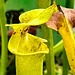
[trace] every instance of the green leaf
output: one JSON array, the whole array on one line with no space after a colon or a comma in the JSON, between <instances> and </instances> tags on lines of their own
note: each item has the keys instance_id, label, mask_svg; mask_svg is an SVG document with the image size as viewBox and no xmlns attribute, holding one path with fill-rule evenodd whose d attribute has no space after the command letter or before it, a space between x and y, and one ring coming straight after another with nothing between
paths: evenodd
<instances>
[{"instance_id":1,"label":"green leaf","mask_svg":"<svg viewBox=\"0 0 75 75\"><path fill-rule=\"evenodd\" d=\"M7 27L5 27L6 22L5 11L5 7L4 0L0 0L0 20L1 34L1 40L2 44L1 51L1 74L0 75L5 75L6 73L6 66L8 58L8 54L7 45Z\"/></svg>"}]
</instances>

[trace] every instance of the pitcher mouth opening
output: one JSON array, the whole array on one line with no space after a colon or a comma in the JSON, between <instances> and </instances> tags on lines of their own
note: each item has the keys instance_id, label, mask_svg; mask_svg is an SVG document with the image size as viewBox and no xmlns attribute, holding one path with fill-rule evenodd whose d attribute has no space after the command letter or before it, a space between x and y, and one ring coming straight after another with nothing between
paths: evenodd
<instances>
[{"instance_id":1,"label":"pitcher mouth opening","mask_svg":"<svg viewBox=\"0 0 75 75\"><path fill-rule=\"evenodd\" d=\"M31 52L24 53L13 50L11 50L13 51L9 50L10 52L16 55L30 55L41 54L48 54L49 52L49 50L45 51L41 51Z\"/></svg>"}]
</instances>

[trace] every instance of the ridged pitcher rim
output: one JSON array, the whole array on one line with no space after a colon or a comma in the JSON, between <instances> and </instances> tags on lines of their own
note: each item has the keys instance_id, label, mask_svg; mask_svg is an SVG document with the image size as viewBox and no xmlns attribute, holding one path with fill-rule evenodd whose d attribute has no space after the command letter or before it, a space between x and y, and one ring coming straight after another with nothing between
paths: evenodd
<instances>
[{"instance_id":1,"label":"ridged pitcher rim","mask_svg":"<svg viewBox=\"0 0 75 75\"><path fill-rule=\"evenodd\" d=\"M14 51L9 50L10 52L16 55L30 55L41 54L48 54L49 52L49 50L45 51L41 51L33 52L29 53L31 52L27 53L23 53L13 50Z\"/></svg>"}]
</instances>

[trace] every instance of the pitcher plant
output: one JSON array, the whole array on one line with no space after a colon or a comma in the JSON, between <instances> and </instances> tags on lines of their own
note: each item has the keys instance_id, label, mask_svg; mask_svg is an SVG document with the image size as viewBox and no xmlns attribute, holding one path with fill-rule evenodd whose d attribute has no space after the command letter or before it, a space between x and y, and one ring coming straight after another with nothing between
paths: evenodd
<instances>
[{"instance_id":1,"label":"pitcher plant","mask_svg":"<svg viewBox=\"0 0 75 75\"><path fill-rule=\"evenodd\" d=\"M49 51L49 50L45 43L43 42L47 42L47 40L37 37L28 33L29 26L34 26L42 24L48 21L49 19L52 15L55 10L57 13L57 7L55 3L53 5L45 9L35 9L24 13L20 15L19 19L21 23L19 24L12 24L8 25L8 24L5 26L11 26L14 30L14 31L10 39L8 44L8 48L11 53L15 54L16 60L15 59L16 63L16 75L43 75L43 59L44 55L48 53Z\"/></svg>"},{"instance_id":2,"label":"pitcher plant","mask_svg":"<svg viewBox=\"0 0 75 75\"><path fill-rule=\"evenodd\" d=\"M62 36L63 42L64 43L64 48L65 48L66 53L67 57L70 67L73 73L73 75L75 75L75 39L74 39L74 35L73 35L73 27L75 27L74 25L75 25L74 23L75 21L74 21L74 14L75 14L75 12L74 9L67 9L67 8L63 8L62 6L61 9L63 9L61 10L62 12L54 13L53 15L48 22L46 22L46 24L50 28L55 30L58 31L59 34ZM63 10L63 11L62 10ZM72 21L73 20L73 21Z\"/></svg>"}]
</instances>

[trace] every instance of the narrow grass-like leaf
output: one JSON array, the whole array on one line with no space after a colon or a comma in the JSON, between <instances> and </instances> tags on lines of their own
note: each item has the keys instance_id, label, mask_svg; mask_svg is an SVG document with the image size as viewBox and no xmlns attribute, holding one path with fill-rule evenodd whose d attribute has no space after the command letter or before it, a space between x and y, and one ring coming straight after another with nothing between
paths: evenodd
<instances>
[{"instance_id":1,"label":"narrow grass-like leaf","mask_svg":"<svg viewBox=\"0 0 75 75\"><path fill-rule=\"evenodd\" d=\"M63 40L62 40L56 44L53 48L54 52L54 55L58 54L62 52L63 52L63 46L64 48L63 44Z\"/></svg>"},{"instance_id":2,"label":"narrow grass-like leaf","mask_svg":"<svg viewBox=\"0 0 75 75\"><path fill-rule=\"evenodd\" d=\"M66 52L64 52L65 50L64 48L63 53L63 75L68 75L69 67L68 58L67 60Z\"/></svg>"},{"instance_id":3,"label":"narrow grass-like leaf","mask_svg":"<svg viewBox=\"0 0 75 75\"><path fill-rule=\"evenodd\" d=\"M1 58L1 73L0 71L1 74L0 75L6 75L6 66L8 58L6 57L8 57L7 44L7 27L5 27L6 22L5 13L5 6L4 8L5 4L4 6L4 0L0 0L0 19L1 31L1 35L2 45Z\"/></svg>"}]
</instances>

